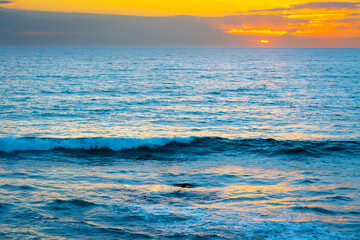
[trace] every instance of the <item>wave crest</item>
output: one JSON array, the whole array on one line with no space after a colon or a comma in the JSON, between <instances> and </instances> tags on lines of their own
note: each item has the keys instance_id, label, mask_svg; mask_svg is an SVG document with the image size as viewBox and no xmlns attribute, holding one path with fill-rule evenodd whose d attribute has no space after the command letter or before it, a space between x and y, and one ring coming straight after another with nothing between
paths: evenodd
<instances>
[{"instance_id":1,"label":"wave crest","mask_svg":"<svg viewBox=\"0 0 360 240\"><path fill-rule=\"evenodd\" d=\"M147 139L133 138L70 138L66 139L56 138L16 138L11 136L9 137L4 137L0 138L0 151L10 153L8 152L21 151L49 151L55 149L67 149L71 150L80 149L86 150L99 149L109 149L115 151L119 151L129 149L134 149L142 147L154 148L163 146L168 144L172 142L185 143L193 142L194 138L193 137L183 138L151 138Z\"/></svg>"},{"instance_id":2,"label":"wave crest","mask_svg":"<svg viewBox=\"0 0 360 240\"><path fill-rule=\"evenodd\" d=\"M173 152L179 151L187 154L202 155L225 152L231 155L252 154L259 154L263 156L275 157L288 156L321 157L326 156L337 156L339 157L350 156L358 158L360 155L360 142L356 141L303 141L285 140L263 139L231 139L216 137L195 137L153 138L100 138L28 138L2 137L0 140L0 152L4 152L9 153L18 151L50 151L55 149L68 150L108 150L113 151L136 150L140 148L146 148L155 151L168 151Z\"/></svg>"}]
</instances>

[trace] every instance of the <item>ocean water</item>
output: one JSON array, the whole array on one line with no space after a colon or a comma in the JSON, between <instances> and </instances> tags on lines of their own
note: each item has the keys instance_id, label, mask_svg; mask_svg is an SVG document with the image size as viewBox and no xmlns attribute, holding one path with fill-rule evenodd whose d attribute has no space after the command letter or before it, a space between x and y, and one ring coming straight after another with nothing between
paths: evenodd
<instances>
[{"instance_id":1,"label":"ocean water","mask_svg":"<svg viewBox=\"0 0 360 240\"><path fill-rule=\"evenodd\" d=\"M360 49L258 49L214 48L138 48L0 47L0 239L305 239L360 239Z\"/></svg>"}]
</instances>

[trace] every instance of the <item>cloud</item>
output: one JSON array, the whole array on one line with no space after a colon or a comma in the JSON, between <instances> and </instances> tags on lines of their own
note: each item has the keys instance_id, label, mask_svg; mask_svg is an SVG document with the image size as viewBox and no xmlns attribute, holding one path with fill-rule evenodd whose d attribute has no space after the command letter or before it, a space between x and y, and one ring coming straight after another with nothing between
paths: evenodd
<instances>
[{"instance_id":1,"label":"cloud","mask_svg":"<svg viewBox=\"0 0 360 240\"><path fill-rule=\"evenodd\" d=\"M360 2L355 3L349 2L312 2L310 3L291 5L292 9L326 9L330 10L343 9L349 9L347 10L356 9L360 9L360 5L359 7Z\"/></svg>"},{"instance_id":2,"label":"cloud","mask_svg":"<svg viewBox=\"0 0 360 240\"><path fill-rule=\"evenodd\" d=\"M360 19L358 18L342 18L344 19L334 20L331 22L344 23L349 23L360 24Z\"/></svg>"},{"instance_id":3,"label":"cloud","mask_svg":"<svg viewBox=\"0 0 360 240\"><path fill-rule=\"evenodd\" d=\"M249 10L250 13L257 12L275 12L289 10L294 10L291 8L270 8L272 9L267 9L253 10Z\"/></svg>"},{"instance_id":4,"label":"cloud","mask_svg":"<svg viewBox=\"0 0 360 240\"><path fill-rule=\"evenodd\" d=\"M207 18L203 18L205 19L214 26L225 30L233 29L231 28L238 29L249 30L249 26L254 29L270 30L274 31L278 30L282 30L290 24L295 25L301 23L307 23L309 20L299 19L288 19L280 15L268 15L254 14L252 15L236 15L221 17ZM263 32L268 32L267 30Z\"/></svg>"},{"instance_id":5,"label":"cloud","mask_svg":"<svg viewBox=\"0 0 360 240\"><path fill-rule=\"evenodd\" d=\"M318 15L315 20L309 19L291 18L284 14L258 14L236 15L221 17L176 16L170 17L150 17L92 14L68 13L59 13L13 10L0 7L0 45L74 46L121 46L158 47L254 47L259 46L258 39L269 39L272 47L360 47L360 31L356 21L351 21L358 19L355 15L351 19L340 21L346 17L323 20ZM324 44L323 39L334 39L328 45Z\"/></svg>"},{"instance_id":6,"label":"cloud","mask_svg":"<svg viewBox=\"0 0 360 240\"><path fill-rule=\"evenodd\" d=\"M280 36L284 35L288 33L287 31L276 30L264 29L253 29L255 28L248 26L244 25L239 28L230 28L229 30L225 31L230 34L241 34L250 35L275 36Z\"/></svg>"},{"instance_id":7,"label":"cloud","mask_svg":"<svg viewBox=\"0 0 360 240\"><path fill-rule=\"evenodd\" d=\"M0 4L6 4L13 3L13 1L0 1Z\"/></svg>"},{"instance_id":8,"label":"cloud","mask_svg":"<svg viewBox=\"0 0 360 240\"><path fill-rule=\"evenodd\" d=\"M360 37L360 32L357 30L360 25L360 19L358 19L360 8L360 2L312 2L301 4L292 4L284 8L277 8L258 10L251 10L242 16L255 16L259 19L253 21L246 26L242 24L228 24L227 27L219 26L229 34L246 35L244 34L283 36L295 36L299 38L315 38L332 39ZM266 24L256 24L263 19L270 16Z\"/></svg>"},{"instance_id":9,"label":"cloud","mask_svg":"<svg viewBox=\"0 0 360 240\"><path fill-rule=\"evenodd\" d=\"M212 18L213 22L217 23L217 27L221 29L227 34L239 36L266 36L279 37L287 35L291 35L301 38L327 38L332 39L337 38L360 37L360 33L357 29L359 25L359 19L354 17L350 18L343 14L334 13L330 14L309 14L276 14L266 15L256 14L233 16L229 16L221 18Z\"/></svg>"},{"instance_id":10,"label":"cloud","mask_svg":"<svg viewBox=\"0 0 360 240\"><path fill-rule=\"evenodd\" d=\"M354 2L310 2L312 3L297 4L293 4L288 8L277 8L258 10L251 10L248 12L269 12L274 11L274 12L290 10L314 9L318 9L337 10L342 9L353 10L360 9L360 2L352 3Z\"/></svg>"},{"instance_id":11,"label":"cloud","mask_svg":"<svg viewBox=\"0 0 360 240\"><path fill-rule=\"evenodd\" d=\"M230 24L234 25L239 24L250 24L259 26L261 25L282 26L287 23L289 22L294 23L298 23L307 22L307 20L299 19L290 19L290 20L285 18L281 15L277 15L269 14L265 15L257 14L253 14L249 15L235 15L222 17L212 18L207 18L216 22L220 22L224 24Z\"/></svg>"},{"instance_id":12,"label":"cloud","mask_svg":"<svg viewBox=\"0 0 360 240\"><path fill-rule=\"evenodd\" d=\"M90 14L68 13L59 13L28 11L12 10L0 8L0 45L53 45L98 46L182 46L205 46L210 47L215 46L247 46L247 41L242 45L241 38L224 33L221 29L215 28L205 21L198 17L192 16L156 17L123 16L115 15Z\"/></svg>"},{"instance_id":13,"label":"cloud","mask_svg":"<svg viewBox=\"0 0 360 240\"><path fill-rule=\"evenodd\" d=\"M304 24L308 23L308 20L300 19L289 19L283 16L279 15L266 15L256 14L252 15L240 15L212 18L206 19L216 27L222 29L225 33L239 36L239 35L262 36L282 36L291 33L296 32L298 27Z\"/></svg>"}]
</instances>

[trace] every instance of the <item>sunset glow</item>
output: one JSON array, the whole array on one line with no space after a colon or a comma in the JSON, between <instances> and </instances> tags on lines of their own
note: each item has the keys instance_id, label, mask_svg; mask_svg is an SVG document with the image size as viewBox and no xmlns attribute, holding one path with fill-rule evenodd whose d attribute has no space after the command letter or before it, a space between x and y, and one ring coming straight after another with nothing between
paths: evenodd
<instances>
[{"instance_id":1,"label":"sunset glow","mask_svg":"<svg viewBox=\"0 0 360 240\"><path fill-rule=\"evenodd\" d=\"M267 44L270 42L267 40L260 40L260 43Z\"/></svg>"},{"instance_id":2,"label":"sunset glow","mask_svg":"<svg viewBox=\"0 0 360 240\"><path fill-rule=\"evenodd\" d=\"M318 1L302 0L290 3L284 0L268 1L257 0L245 3L234 0L176 0L172 1L158 0L151 1L141 0L128 1L122 0L85 0L74 1L58 0L51 1L37 0L9 0L0 2L0 9L10 9L20 11L26 11L66 13L101 14L141 17L148 17L161 20L166 18L173 19L177 17L183 19L192 17L192 23L187 23L189 37L193 35L193 31L202 32L198 30L190 30L195 23L203 24L203 29L213 29L218 35L229 39L234 37L239 39L230 41L244 43L249 41L241 38L256 36L270 36L283 41L277 41L288 46L295 42L302 43L302 39L307 39L309 45L316 42L322 46L321 42L329 42L338 43L337 47L349 47L345 43L352 43L355 47L360 46L360 4L357 0L343 1ZM41 32L43 36L53 33L62 32L68 36L67 32L82 32L76 28L67 31L55 29L21 29L16 31L0 29L1 31L13 36L28 36L36 34L23 34ZM288 42L287 38L293 38L298 41ZM205 40L209 38L204 36Z\"/></svg>"}]
</instances>

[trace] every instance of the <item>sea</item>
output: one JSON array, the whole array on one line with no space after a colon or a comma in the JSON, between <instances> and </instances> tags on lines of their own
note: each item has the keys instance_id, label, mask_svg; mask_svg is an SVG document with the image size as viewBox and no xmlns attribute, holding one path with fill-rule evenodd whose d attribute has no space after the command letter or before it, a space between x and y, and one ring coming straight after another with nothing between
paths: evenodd
<instances>
[{"instance_id":1,"label":"sea","mask_svg":"<svg viewBox=\"0 0 360 240\"><path fill-rule=\"evenodd\" d=\"M306 240L360 239L360 49L286 49L264 48L132 48L110 47L0 47L0 239L240 239L283 239Z\"/></svg>"}]
</instances>

